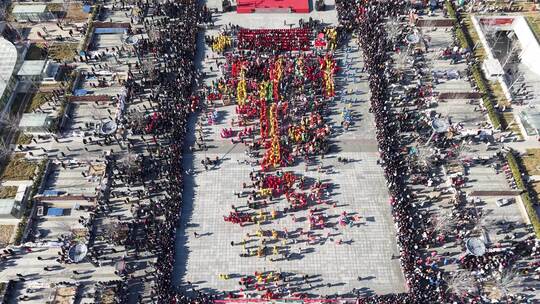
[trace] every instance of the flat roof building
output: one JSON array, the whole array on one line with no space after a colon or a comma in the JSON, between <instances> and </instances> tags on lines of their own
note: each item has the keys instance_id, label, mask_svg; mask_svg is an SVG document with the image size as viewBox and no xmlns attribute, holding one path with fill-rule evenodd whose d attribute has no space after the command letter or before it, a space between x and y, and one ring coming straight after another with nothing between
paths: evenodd
<instances>
[{"instance_id":1,"label":"flat roof building","mask_svg":"<svg viewBox=\"0 0 540 304\"><path fill-rule=\"evenodd\" d=\"M17 76L21 77L21 76L25 77L32 76L41 76L47 62L47 60L25 60L22 64L17 74Z\"/></svg>"},{"instance_id":2,"label":"flat roof building","mask_svg":"<svg viewBox=\"0 0 540 304\"><path fill-rule=\"evenodd\" d=\"M4 107L4 106L11 97L12 93L16 86L17 82L16 78L13 74L17 63L18 52L15 46L9 41L1 37L0 38L0 108Z\"/></svg>"},{"instance_id":3,"label":"flat roof building","mask_svg":"<svg viewBox=\"0 0 540 304\"><path fill-rule=\"evenodd\" d=\"M49 21L55 19L55 16L47 9L47 5L43 4L32 5L22 4L17 4L13 7L12 14L18 22L29 22L27 21L38 22Z\"/></svg>"},{"instance_id":4,"label":"flat roof building","mask_svg":"<svg viewBox=\"0 0 540 304\"><path fill-rule=\"evenodd\" d=\"M22 115L19 125L19 127L23 132L33 134L49 133L51 129L54 120L51 116L47 114L35 113L26 113Z\"/></svg>"},{"instance_id":5,"label":"flat roof building","mask_svg":"<svg viewBox=\"0 0 540 304\"><path fill-rule=\"evenodd\" d=\"M17 74L19 80L24 81L39 82L43 81L50 82L54 82L60 66L59 64L48 60L27 60L22 63Z\"/></svg>"},{"instance_id":6,"label":"flat roof building","mask_svg":"<svg viewBox=\"0 0 540 304\"><path fill-rule=\"evenodd\" d=\"M540 44L525 17L521 15L473 15L472 20L473 25L486 52L486 59L482 66L487 76L498 82L505 97L511 102L514 109L515 117L525 138L540 135L540 65L537 61L540 57Z\"/></svg>"}]
</instances>

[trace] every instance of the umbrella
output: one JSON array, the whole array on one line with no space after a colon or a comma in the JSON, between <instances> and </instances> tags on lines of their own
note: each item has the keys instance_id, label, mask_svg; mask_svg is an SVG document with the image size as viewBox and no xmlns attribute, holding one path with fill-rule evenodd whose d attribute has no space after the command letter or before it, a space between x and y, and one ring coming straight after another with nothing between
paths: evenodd
<instances>
[{"instance_id":1,"label":"umbrella","mask_svg":"<svg viewBox=\"0 0 540 304\"><path fill-rule=\"evenodd\" d=\"M73 262L77 263L81 261L86 257L88 250L87 246L85 244L81 243L76 243L70 247L68 252L68 256Z\"/></svg>"}]
</instances>

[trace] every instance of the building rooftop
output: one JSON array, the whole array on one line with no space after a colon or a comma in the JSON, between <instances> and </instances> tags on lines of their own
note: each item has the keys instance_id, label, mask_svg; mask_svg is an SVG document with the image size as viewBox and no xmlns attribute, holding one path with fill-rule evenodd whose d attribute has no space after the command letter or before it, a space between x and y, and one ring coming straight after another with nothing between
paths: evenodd
<instances>
[{"instance_id":1,"label":"building rooftop","mask_svg":"<svg viewBox=\"0 0 540 304\"><path fill-rule=\"evenodd\" d=\"M24 128L30 128L35 127L39 128L44 126L47 127L50 122L51 118L50 116L46 114L34 113L26 113L22 115L19 125L19 127Z\"/></svg>"},{"instance_id":2,"label":"building rooftop","mask_svg":"<svg viewBox=\"0 0 540 304\"><path fill-rule=\"evenodd\" d=\"M19 76L39 76L41 75L43 71L47 61L45 60L25 60L21 66L17 74Z\"/></svg>"},{"instance_id":3,"label":"building rooftop","mask_svg":"<svg viewBox=\"0 0 540 304\"><path fill-rule=\"evenodd\" d=\"M11 216L11 213L15 205L15 199L11 198L13 199L0 199L0 217Z\"/></svg>"},{"instance_id":4,"label":"building rooftop","mask_svg":"<svg viewBox=\"0 0 540 304\"><path fill-rule=\"evenodd\" d=\"M37 14L46 12L47 8L47 5L43 4L34 5L16 4L18 5L15 5L12 11L12 13L16 14L25 13L35 13Z\"/></svg>"},{"instance_id":5,"label":"building rooftop","mask_svg":"<svg viewBox=\"0 0 540 304\"><path fill-rule=\"evenodd\" d=\"M0 97L2 96L5 90L13 72L17 61L17 57L18 53L16 47L9 41L3 38L0 38Z\"/></svg>"},{"instance_id":6,"label":"building rooftop","mask_svg":"<svg viewBox=\"0 0 540 304\"><path fill-rule=\"evenodd\" d=\"M524 16L518 15L492 15L488 16L478 15L473 17L473 23L486 52L487 58L484 62L484 66L487 70L488 75L496 76L505 96L513 102L514 112L518 113L522 127L527 136L538 135L540 130L540 66L537 62L540 55L540 44Z\"/></svg>"}]
</instances>

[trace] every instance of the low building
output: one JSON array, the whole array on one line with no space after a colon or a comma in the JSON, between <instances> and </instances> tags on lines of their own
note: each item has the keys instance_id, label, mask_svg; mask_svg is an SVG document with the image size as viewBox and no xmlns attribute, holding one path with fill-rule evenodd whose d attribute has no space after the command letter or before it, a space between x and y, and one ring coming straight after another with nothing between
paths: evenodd
<instances>
[{"instance_id":1,"label":"low building","mask_svg":"<svg viewBox=\"0 0 540 304\"><path fill-rule=\"evenodd\" d=\"M55 18L54 14L48 10L47 5L43 4L32 5L22 4L17 4L13 6L12 14L16 20L16 21L21 22L44 22L54 20Z\"/></svg>"},{"instance_id":2,"label":"low building","mask_svg":"<svg viewBox=\"0 0 540 304\"><path fill-rule=\"evenodd\" d=\"M521 15L473 15L471 21L486 52L486 58L482 66L488 78L498 82L503 93L507 100L516 105L527 105L523 107L516 108L514 117L525 139L536 138L540 135L540 65L538 61L540 54L540 44L525 16Z\"/></svg>"},{"instance_id":3,"label":"low building","mask_svg":"<svg viewBox=\"0 0 540 304\"><path fill-rule=\"evenodd\" d=\"M22 115L19 125L19 127L24 133L35 134L42 134L49 133L54 123L54 118L48 114L36 113L26 113Z\"/></svg>"},{"instance_id":4,"label":"low building","mask_svg":"<svg viewBox=\"0 0 540 304\"><path fill-rule=\"evenodd\" d=\"M48 60L25 60L21 66L17 74L19 80L23 82L42 83L40 82L51 83L55 83L56 79L60 66L59 64Z\"/></svg>"}]
</instances>

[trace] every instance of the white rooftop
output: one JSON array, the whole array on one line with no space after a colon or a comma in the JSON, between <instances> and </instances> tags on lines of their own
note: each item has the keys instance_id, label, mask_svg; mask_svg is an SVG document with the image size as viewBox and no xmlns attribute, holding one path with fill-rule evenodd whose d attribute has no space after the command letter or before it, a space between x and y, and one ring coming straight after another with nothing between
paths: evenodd
<instances>
[{"instance_id":1,"label":"white rooftop","mask_svg":"<svg viewBox=\"0 0 540 304\"><path fill-rule=\"evenodd\" d=\"M19 127L23 128L38 127L42 127L47 126L47 125L51 118L48 114L32 113L26 113L22 115L19 125Z\"/></svg>"},{"instance_id":2,"label":"white rooftop","mask_svg":"<svg viewBox=\"0 0 540 304\"><path fill-rule=\"evenodd\" d=\"M10 215L12 211L15 204L15 199L0 199L0 216Z\"/></svg>"},{"instance_id":3,"label":"white rooftop","mask_svg":"<svg viewBox=\"0 0 540 304\"><path fill-rule=\"evenodd\" d=\"M47 61L45 60L25 60L21 66L17 74L19 76L37 76L41 75L43 71Z\"/></svg>"},{"instance_id":4,"label":"white rooftop","mask_svg":"<svg viewBox=\"0 0 540 304\"><path fill-rule=\"evenodd\" d=\"M15 14L22 13L34 13L38 14L46 12L47 6L48 5L42 4L34 5L16 4L11 12Z\"/></svg>"},{"instance_id":5,"label":"white rooftop","mask_svg":"<svg viewBox=\"0 0 540 304\"><path fill-rule=\"evenodd\" d=\"M10 79L16 64L17 58L17 50L13 44L9 41L5 39L0 37L0 97L2 96L5 90Z\"/></svg>"},{"instance_id":6,"label":"white rooftop","mask_svg":"<svg viewBox=\"0 0 540 304\"><path fill-rule=\"evenodd\" d=\"M500 61L494 58L487 58L486 60L485 58L484 64L487 70L488 75L504 75L505 73L502 67Z\"/></svg>"}]
</instances>

